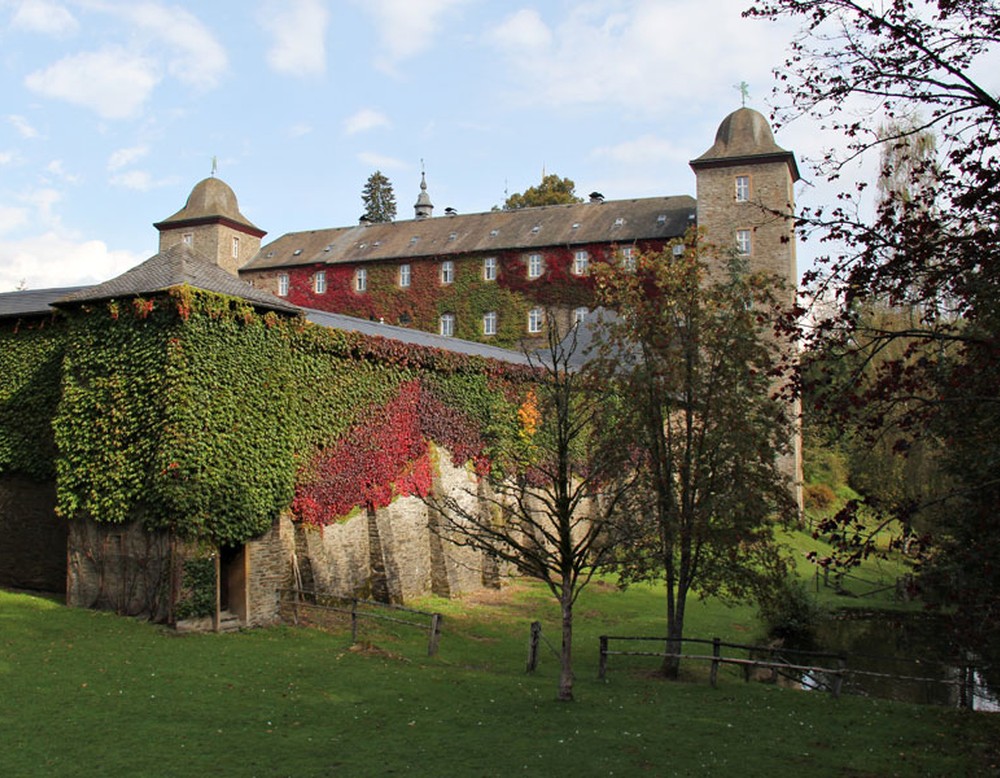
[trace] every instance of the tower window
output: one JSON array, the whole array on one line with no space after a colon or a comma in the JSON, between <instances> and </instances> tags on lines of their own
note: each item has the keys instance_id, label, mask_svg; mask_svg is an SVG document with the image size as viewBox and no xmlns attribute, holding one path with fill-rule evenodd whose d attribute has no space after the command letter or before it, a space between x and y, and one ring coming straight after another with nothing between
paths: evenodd
<instances>
[{"instance_id":1,"label":"tower window","mask_svg":"<svg viewBox=\"0 0 1000 778\"><path fill-rule=\"evenodd\" d=\"M738 202L748 202L750 198L750 180L749 176L743 175L735 177L735 200Z\"/></svg>"},{"instance_id":2,"label":"tower window","mask_svg":"<svg viewBox=\"0 0 1000 778\"><path fill-rule=\"evenodd\" d=\"M240 241L239 237L232 237L232 258L239 258Z\"/></svg>"},{"instance_id":3,"label":"tower window","mask_svg":"<svg viewBox=\"0 0 1000 778\"><path fill-rule=\"evenodd\" d=\"M278 275L278 287L277 294L280 296L287 296L289 291L289 277L287 273L283 273Z\"/></svg>"},{"instance_id":4,"label":"tower window","mask_svg":"<svg viewBox=\"0 0 1000 778\"><path fill-rule=\"evenodd\" d=\"M317 271L314 276L314 292L317 294L324 294L326 291L326 275L325 271Z\"/></svg>"},{"instance_id":5,"label":"tower window","mask_svg":"<svg viewBox=\"0 0 1000 778\"><path fill-rule=\"evenodd\" d=\"M184 233L182 236L182 240L183 244L191 246L193 242L193 233Z\"/></svg>"},{"instance_id":6,"label":"tower window","mask_svg":"<svg viewBox=\"0 0 1000 778\"><path fill-rule=\"evenodd\" d=\"M751 231L747 229L736 230L736 243L737 253L742 256L749 256L751 253L752 242L751 244Z\"/></svg>"}]
</instances>

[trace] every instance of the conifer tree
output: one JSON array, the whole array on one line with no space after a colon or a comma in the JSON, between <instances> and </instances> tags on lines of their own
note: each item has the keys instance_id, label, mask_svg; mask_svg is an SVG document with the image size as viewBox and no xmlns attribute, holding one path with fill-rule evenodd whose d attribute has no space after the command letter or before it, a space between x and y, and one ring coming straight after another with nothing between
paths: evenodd
<instances>
[{"instance_id":1,"label":"conifer tree","mask_svg":"<svg viewBox=\"0 0 1000 778\"><path fill-rule=\"evenodd\" d=\"M362 199L365 205L364 217L371 222L390 222L394 220L397 212L396 203L392 185L389 179L377 169L368 179L362 193Z\"/></svg>"}]
</instances>

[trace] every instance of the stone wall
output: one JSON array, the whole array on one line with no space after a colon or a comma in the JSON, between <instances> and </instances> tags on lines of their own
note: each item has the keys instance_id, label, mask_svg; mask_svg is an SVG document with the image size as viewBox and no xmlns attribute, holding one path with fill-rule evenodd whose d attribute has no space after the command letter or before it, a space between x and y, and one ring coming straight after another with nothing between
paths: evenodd
<instances>
[{"instance_id":1,"label":"stone wall","mask_svg":"<svg viewBox=\"0 0 1000 778\"><path fill-rule=\"evenodd\" d=\"M66 561L67 523L55 516L55 484L37 482L19 475L2 475L0 479L0 585L11 587L53 592L64 592L66 588Z\"/></svg>"}]
</instances>

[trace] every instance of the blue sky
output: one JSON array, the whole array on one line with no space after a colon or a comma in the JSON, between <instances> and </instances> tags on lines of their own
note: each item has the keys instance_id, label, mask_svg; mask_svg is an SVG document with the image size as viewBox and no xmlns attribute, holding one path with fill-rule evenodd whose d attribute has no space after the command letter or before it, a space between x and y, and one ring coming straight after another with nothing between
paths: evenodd
<instances>
[{"instance_id":1,"label":"blue sky","mask_svg":"<svg viewBox=\"0 0 1000 778\"><path fill-rule=\"evenodd\" d=\"M464 213L486 210L539 181L543 170L574 179L581 196L597 189L608 199L694 193L694 177L686 163L709 148L721 118L741 104L737 83L749 82L751 106L768 114L774 67L781 65L793 28L740 18L748 0L513 0L227 0L162 2L99 0L0 0L0 291L95 282L117 274L156 253L157 233L151 224L173 214L218 159L218 175L235 189L243 213L269 235L355 223L363 209L360 194L368 175L379 168L393 181L400 218L411 218L423 164L437 214L450 206ZM814 126L798 121L777 133L778 143L802 158L822 151ZM803 184L798 198L815 199L817 189Z\"/></svg>"}]
</instances>

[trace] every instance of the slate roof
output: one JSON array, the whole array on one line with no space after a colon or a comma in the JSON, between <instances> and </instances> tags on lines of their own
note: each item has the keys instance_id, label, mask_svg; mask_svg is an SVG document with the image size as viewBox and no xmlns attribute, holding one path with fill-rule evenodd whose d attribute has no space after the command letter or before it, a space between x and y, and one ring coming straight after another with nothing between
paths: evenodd
<instances>
[{"instance_id":1,"label":"slate roof","mask_svg":"<svg viewBox=\"0 0 1000 778\"><path fill-rule=\"evenodd\" d=\"M194 252L189 245L180 243L155 255L139 265L108 281L70 293L55 302L59 306L118 298L127 298L158 293L185 284L201 290L243 299L260 308L294 314L301 312L299 308L266 291L257 289Z\"/></svg>"},{"instance_id":2,"label":"slate roof","mask_svg":"<svg viewBox=\"0 0 1000 778\"><path fill-rule=\"evenodd\" d=\"M19 317L47 315L53 312L52 304L62 298L87 287L62 287L47 289L18 291L5 293L0 293L0 318L15 318Z\"/></svg>"},{"instance_id":3,"label":"slate roof","mask_svg":"<svg viewBox=\"0 0 1000 778\"><path fill-rule=\"evenodd\" d=\"M762 161L770 159L787 161L794 182L800 178L794 155L776 144L771 128L766 118L757 111L746 107L741 107L727 116L720 124L712 147L701 156L690 162L691 168L707 167L723 164L728 166L741 161Z\"/></svg>"},{"instance_id":4,"label":"slate roof","mask_svg":"<svg viewBox=\"0 0 1000 778\"><path fill-rule=\"evenodd\" d=\"M406 328L313 309L303 309L306 319L313 324L344 331L355 332L367 336L377 336L421 347L442 349L451 352L499 360L510 364L525 365L530 364L527 356L520 352L456 338L443 336L415 329Z\"/></svg>"},{"instance_id":5,"label":"slate roof","mask_svg":"<svg viewBox=\"0 0 1000 778\"><path fill-rule=\"evenodd\" d=\"M241 268L241 272L318 263L330 264L453 255L477 252L484 253L592 243L630 244L637 240L670 239L681 236L695 221L695 200L687 195L547 206L514 210L447 216L288 233L263 246L258 254Z\"/></svg>"}]
</instances>

